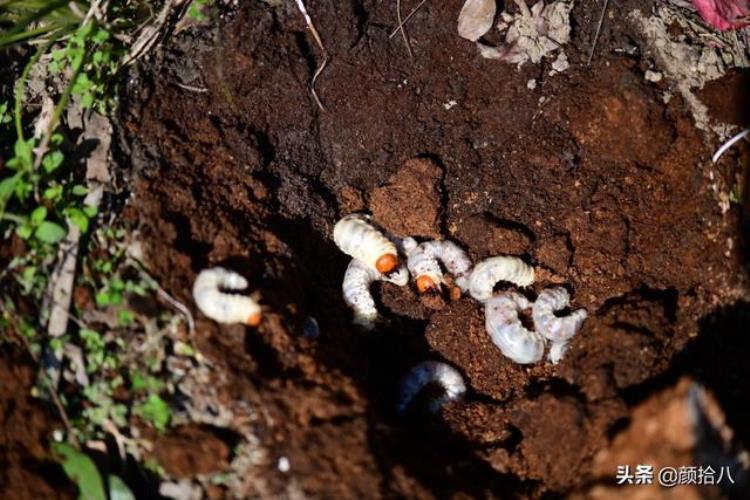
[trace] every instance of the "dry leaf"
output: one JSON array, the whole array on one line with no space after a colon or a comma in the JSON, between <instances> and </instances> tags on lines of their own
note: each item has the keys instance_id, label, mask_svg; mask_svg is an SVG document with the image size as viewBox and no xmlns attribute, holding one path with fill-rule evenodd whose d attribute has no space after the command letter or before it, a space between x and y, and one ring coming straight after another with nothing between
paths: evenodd
<instances>
[{"instance_id":1,"label":"dry leaf","mask_svg":"<svg viewBox=\"0 0 750 500\"><path fill-rule=\"evenodd\" d=\"M462 37L471 41L476 41L491 29L496 13L496 0L466 0L458 18L458 34Z\"/></svg>"}]
</instances>

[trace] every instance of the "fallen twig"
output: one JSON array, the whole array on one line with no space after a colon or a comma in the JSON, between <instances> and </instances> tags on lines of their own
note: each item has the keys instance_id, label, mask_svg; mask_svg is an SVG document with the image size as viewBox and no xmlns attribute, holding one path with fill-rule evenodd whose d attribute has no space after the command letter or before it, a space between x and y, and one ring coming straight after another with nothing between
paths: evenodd
<instances>
[{"instance_id":1,"label":"fallen twig","mask_svg":"<svg viewBox=\"0 0 750 500\"><path fill-rule=\"evenodd\" d=\"M210 91L207 88L203 87L192 86L176 82L175 81L175 85L180 88L187 91L191 92L200 93L206 93Z\"/></svg>"},{"instance_id":2,"label":"fallen twig","mask_svg":"<svg viewBox=\"0 0 750 500\"><path fill-rule=\"evenodd\" d=\"M176 6L174 0L166 0L156 19L155 23L147 26L143 28L140 35L132 45L129 52L120 67L120 69L130 64L148 52L154 45L157 41L168 19L169 15L174 7L179 6L179 2Z\"/></svg>"},{"instance_id":3,"label":"fallen twig","mask_svg":"<svg viewBox=\"0 0 750 500\"><path fill-rule=\"evenodd\" d=\"M47 294L51 301L51 308L47 325L47 335L52 338L60 337L66 333L71 315L69 314L75 277L79 243L81 235L80 227L67 220L68 234L58 249L58 264L50 277ZM68 121L71 127L79 127L85 130L79 141L94 140L99 143L87 160L86 177L88 192L84 200L85 205L98 207L102 198L104 186L109 180L108 157L111 140L111 125L106 118L94 113L84 117L81 107L74 104L68 111ZM59 371L53 369L50 377L56 388L59 377ZM59 353L49 353L59 362Z\"/></svg>"},{"instance_id":4,"label":"fallen twig","mask_svg":"<svg viewBox=\"0 0 750 500\"><path fill-rule=\"evenodd\" d=\"M400 30L403 30L404 26L411 18L428 0L421 0L419 4L415 7L412 10L403 20L404 21L399 21L399 25L389 34L389 39L393 38Z\"/></svg>"},{"instance_id":5,"label":"fallen twig","mask_svg":"<svg viewBox=\"0 0 750 500\"><path fill-rule=\"evenodd\" d=\"M318 78L326 66L328 61L328 57L327 52L319 34L312 21L302 0L296 0L298 8L302 14L309 29L315 41L323 55L323 60L319 65L314 74L311 81L311 92L317 104L321 110L325 110L325 108L318 96L315 89L315 85Z\"/></svg>"},{"instance_id":6,"label":"fallen twig","mask_svg":"<svg viewBox=\"0 0 750 500\"><path fill-rule=\"evenodd\" d=\"M192 334L195 329L195 324L193 316L188 307L165 291L148 272L142 262L134 256L130 255L129 254L128 259L135 268L136 268L143 278L147 279L157 291L157 293L161 298L184 316L188 325L189 333Z\"/></svg>"},{"instance_id":7,"label":"fallen twig","mask_svg":"<svg viewBox=\"0 0 750 500\"><path fill-rule=\"evenodd\" d=\"M398 24L401 28L401 32L409 57L413 59L413 54L411 48L408 36L404 25L403 24L401 12L401 4L400 0L396 0L397 20Z\"/></svg>"},{"instance_id":8,"label":"fallen twig","mask_svg":"<svg viewBox=\"0 0 750 500\"><path fill-rule=\"evenodd\" d=\"M587 62L587 66L589 66L593 58L594 52L597 45L606 12L608 5L608 0L604 0L603 7L600 16L595 34L593 43L591 48L589 54Z\"/></svg>"}]
</instances>

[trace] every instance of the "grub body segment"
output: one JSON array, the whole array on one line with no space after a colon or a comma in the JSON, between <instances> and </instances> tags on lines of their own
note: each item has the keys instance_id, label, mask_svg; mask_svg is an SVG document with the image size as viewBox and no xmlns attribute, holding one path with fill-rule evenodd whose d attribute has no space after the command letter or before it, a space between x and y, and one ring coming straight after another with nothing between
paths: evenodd
<instances>
[{"instance_id":1,"label":"grub body segment","mask_svg":"<svg viewBox=\"0 0 750 500\"><path fill-rule=\"evenodd\" d=\"M587 311L583 309L575 310L565 317L554 314L569 307L570 301L570 294L565 288L556 287L543 290L539 295L533 306L532 317L537 331L552 343L549 356L550 361L556 364L564 356L569 341L577 334L588 315Z\"/></svg>"},{"instance_id":2,"label":"grub body segment","mask_svg":"<svg viewBox=\"0 0 750 500\"><path fill-rule=\"evenodd\" d=\"M193 288L193 295L196 305L204 315L220 323L243 323L256 327L261 321L261 307L252 297L227 292L232 291L240 291L247 288L248 284L247 280L239 274L221 267L214 267L200 272L195 280Z\"/></svg>"},{"instance_id":3,"label":"grub body segment","mask_svg":"<svg viewBox=\"0 0 750 500\"><path fill-rule=\"evenodd\" d=\"M529 301L523 296L515 292L503 292L492 297L485 305L485 323L486 329L493 343L501 350L504 355L519 364L535 363L542 359L545 347L545 340L539 333L530 330L523 326L519 316L522 311L530 307Z\"/></svg>"},{"instance_id":4,"label":"grub body segment","mask_svg":"<svg viewBox=\"0 0 750 500\"><path fill-rule=\"evenodd\" d=\"M445 240L438 240L428 241L418 244L411 238L406 238L403 245L407 258L407 265L411 274L415 277L419 291L423 293L431 289L437 289L445 282L442 269L440 265L441 262L449 274L453 275L461 291L465 291L468 286L468 276L471 270L472 263L465 251L453 242Z\"/></svg>"},{"instance_id":5,"label":"grub body segment","mask_svg":"<svg viewBox=\"0 0 750 500\"><path fill-rule=\"evenodd\" d=\"M386 281L404 287L408 282L408 272L403 265L390 275L385 275L356 259L352 259L345 273L342 285L342 290L344 301L352 310L354 323L369 329L373 328L379 315L376 304L371 292L371 287L374 281Z\"/></svg>"},{"instance_id":6,"label":"grub body segment","mask_svg":"<svg viewBox=\"0 0 750 500\"><path fill-rule=\"evenodd\" d=\"M444 393L429 402L429 412L436 413L445 403L461 398L466 391L466 387L462 375L453 367L447 363L436 361L425 361L413 367L400 383L398 392L396 409L398 414L404 415L414 398L426 387L431 384L439 385Z\"/></svg>"},{"instance_id":7,"label":"grub body segment","mask_svg":"<svg viewBox=\"0 0 750 500\"><path fill-rule=\"evenodd\" d=\"M489 300L492 296L495 285L501 281L506 281L520 287L530 286L534 281L534 269L519 258L508 256L497 256L483 260L475 266L468 279L468 286L470 294L476 299L482 302Z\"/></svg>"},{"instance_id":8,"label":"grub body segment","mask_svg":"<svg viewBox=\"0 0 750 500\"><path fill-rule=\"evenodd\" d=\"M345 253L382 273L389 273L398 267L398 253L395 244L384 235L381 231L371 224L366 216L359 214L353 214L344 217L334 226L333 239L338 248Z\"/></svg>"}]
</instances>

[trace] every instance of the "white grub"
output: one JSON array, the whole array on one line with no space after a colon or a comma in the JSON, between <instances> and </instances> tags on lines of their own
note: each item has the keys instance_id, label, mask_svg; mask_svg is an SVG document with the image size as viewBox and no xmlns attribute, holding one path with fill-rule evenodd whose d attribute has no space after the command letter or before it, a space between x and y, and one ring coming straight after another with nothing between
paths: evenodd
<instances>
[{"instance_id":1,"label":"white grub","mask_svg":"<svg viewBox=\"0 0 750 500\"><path fill-rule=\"evenodd\" d=\"M468 279L468 286L471 296L483 303L492 297L494 286L501 281L506 281L515 284L516 286L523 287L530 285L534 280L534 269L517 257L503 256L497 256L483 260L475 266Z\"/></svg>"},{"instance_id":2,"label":"white grub","mask_svg":"<svg viewBox=\"0 0 750 500\"><path fill-rule=\"evenodd\" d=\"M532 315L536 330L543 336L551 341L551 346L549 358L555 364L561 359L567 349L567 344L572 337L576 335L588 315L584 309L579 309L564 317L559 317L554 314L568 307L570 303L570 297L568 291L561 287L544 289L539 295L533 306Z\"/></svg>"},{"instance_id":3,"label":"white grub","mask_svg":"<svg viewBox=\"0 0 750 500\"><path fill-rule=\"evenodd\" d=\"M345 273L342 285L342 289L344 301L353 310L353 322L369 329L373 328L378 316L376 304L370 290L372 283L378 280L390 282L399 286L405 286L408 282L408 271L403 265L390 275L385 275L356 259L352 259Z\"/></svg>"},{"instance_id":4,"label":"white grub","mask_svg":"<svg viewBox=\"0 0 750 500\"><path fill-rule=\"evenodd\" d=\"M378 229L368 222L368 217L361 214L351 214L338 221L334 228L333 235L334 242L340 250L370 267L382 273L389 273L398 266L398 254L395 244L391 241Z\"/></svg>"},{"instance_id":5,"label":"white grub","mask_svg":"<svg viewBox=\"0 0 750 500\"><path fill-rule=\"evenodd\" d=\"M468 279L472 266L471 260L465 251L453 242L445 240L434 240L417 244L413 238L407 238L401 243L407 256L407 265L410 272L416 279L418 290L423 293L431 289L439 288L444 281L443 273L440 265L440 261L445 268L455 279L456 284L464 292L468 287Z\"/></svg>"},{"instance_id":6,"label":"white grub","mask_svg":"<svg viewBox=\"0 0 750 500\"><path fill-rule=\"evenodd\" d=\"M459 14L458 21L458 35L473 42L480 38L491 29L496 13L496 0L466 0Z\"/></svg>"},{"instance_id":7,"label":"white grub","mask_svg":"<svg viewBox=\"0 0 750 500\"><path fill-rule=\"evenodd\" d=\"M239 274L221 267L214 267L200 272L195 280L193 288L193 295L196 305L204 315L220 323L244 323L256 327L261 321L261 307L253 298L243 295L228 293L224 291L239 291L247 288L248 284L247 280Z\"/></svg>"},{"instance_id":8,"label":"white grub","mask_svg":"<svg viewBox=\"0 0 750 500\"><path fill-rule=\"evenodd\" d=\"M529 301L523 296L515 292L503 292L486 301L485 310L485 323L486 329L494 344L501 350L504 355L519 364L526 364L538 362L543 357L545 345L544 339L539 333L529 330L522 325L518 314L530 306Z\"/></svg>"},{"instance_id":9,"label":"white grub","mask_svg":"<svg viewBox=\"0 0 750 500\"><path fill-rule=\"evenodd\" d=\"M443 362L433 361L425 361L413 367L400 383L396 407L398 415L404 415L413 399L427 386L431 384L439 385L444 391L442 395L429 403L429 411L435 413L447 402L459 399L467 390L462 375L453 367Z\"/></svg>"}]
</instances>

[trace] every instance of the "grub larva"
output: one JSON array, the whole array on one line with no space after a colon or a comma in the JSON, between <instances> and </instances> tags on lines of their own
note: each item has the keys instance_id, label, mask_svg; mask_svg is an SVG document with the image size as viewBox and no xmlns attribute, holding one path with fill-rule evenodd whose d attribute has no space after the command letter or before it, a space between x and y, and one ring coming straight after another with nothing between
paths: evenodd
<instances>
[{"instance_id":1,"label":"grub larva","mask_svg":"<svg viewBox=\"0 0 750 500\"><path fill-rule=\"evenodd\" d=\"M396 410L399 415L404 415L412 401L427 385L434 384L440 386L443 390L443 394L429 402L429 412L435 413L447 402L459 399L467 390L462 375L453 367L443 362L433 361L426 361L414 366L402 380L399 387Z\"/></svg>"},{"instance_id":2,"label":"grub larva","mask_svg":"<svg viewBox=\"0 0 750 500\"><path fill-rule=\"evenodd\" d=\"M226 291L238 291L247 288L248 284L247 280L239 274L221 267L216 267L199 272L193 287L193 295L196 305L204 315L220 323L244 323L251 326L258 326L261 321L261 307L253 298L243 295L228 293Z\"/></svg>"},{"instance_id":3,"label":"grub larva","mask_svg":"<svg viewBox=\"0 0 750 500\"><path fill-rule=\"evenodd\" d=\"M384 274L391 273L398 265L398 253L395 244L391 241L379 230L371 224L366 216L359 214L351 214L338 221L334 227L333 236L335 244L345 253Z\"/></svg>"},{"instance_id":4,"label":"grub larva","mask_svg":"<svg viewBox=\"0 0 750 500\"><path fill-rule=\"evenodd\" d=\"M521 287L527 286L534 282L534 269L517 257L503 256L497 256L483 260L476 265L470 275L468 280L469 282L468 286L470 294L476 299L482 302L486 301L492 297L493 289L496 284L500 281L506 281Z\"/></svg>"},{"instance_id":5,"label":"grub larva","mask_svg":"<svg viewBox=\"0 0 750 500\"><path fill-rule=\"evenodd\" d=\"M436 240L424 242L419 244L412 238L406 238L402 244L407 257L407 265L410 272L416 279L416 284L420 293L439 288L443 281L443 274L439 262L442 262L445 268L455 279L457 284L462 291L466 291L468 284L468 276L471 270L472 263L466 252L453 242L445 240Z\"/></svg>"},{"instance_id":6,"label":"grub larva","mask_svg":"<svg viewBox=\"0 0 750 500\"><path fill-rule=\"evenodd\" d=\"M485 305L485 323L486 329L494 344L501 350L504 355L519 364L535 363L541 359L544 353L545 343L544 339L539 333L529 330L523 326L518 314L530 306L529 301L523 296L515 292L502 292L489 299Z\"/></svg>"},{"instance_id":7,"label":"grub larva","mask_svg":"<svg viewBox=\"0 0 750 500\"><path fill-rule=\"evenodd\" d=\"M587 312L583 309L579 309L564 317L559 317L555 313L568 307L570 302L570 296L567 290L561 287L544 289L539 295L533 306L532 315L536 330L552 343L549 355L549 360L556 364L564 355L569 340L576 334L587 317Z\"/></svg>"},{"instance_id":8,"label":"grub larva","mask_svg":"<svg viewBox=\"0 0 750 500\"><path fill-rule=\"evenodd\" d=\"M387 281L400 286L405 286L408 282L408 271L403 265L389 275L385 275L356 259L352 259L345 273L342 285L343 297L346 304L353 310L354 322L367 328L372 328L378 316L378 312L370 290L372 283L377 280Z\"/></svg>"}]
</instances>

